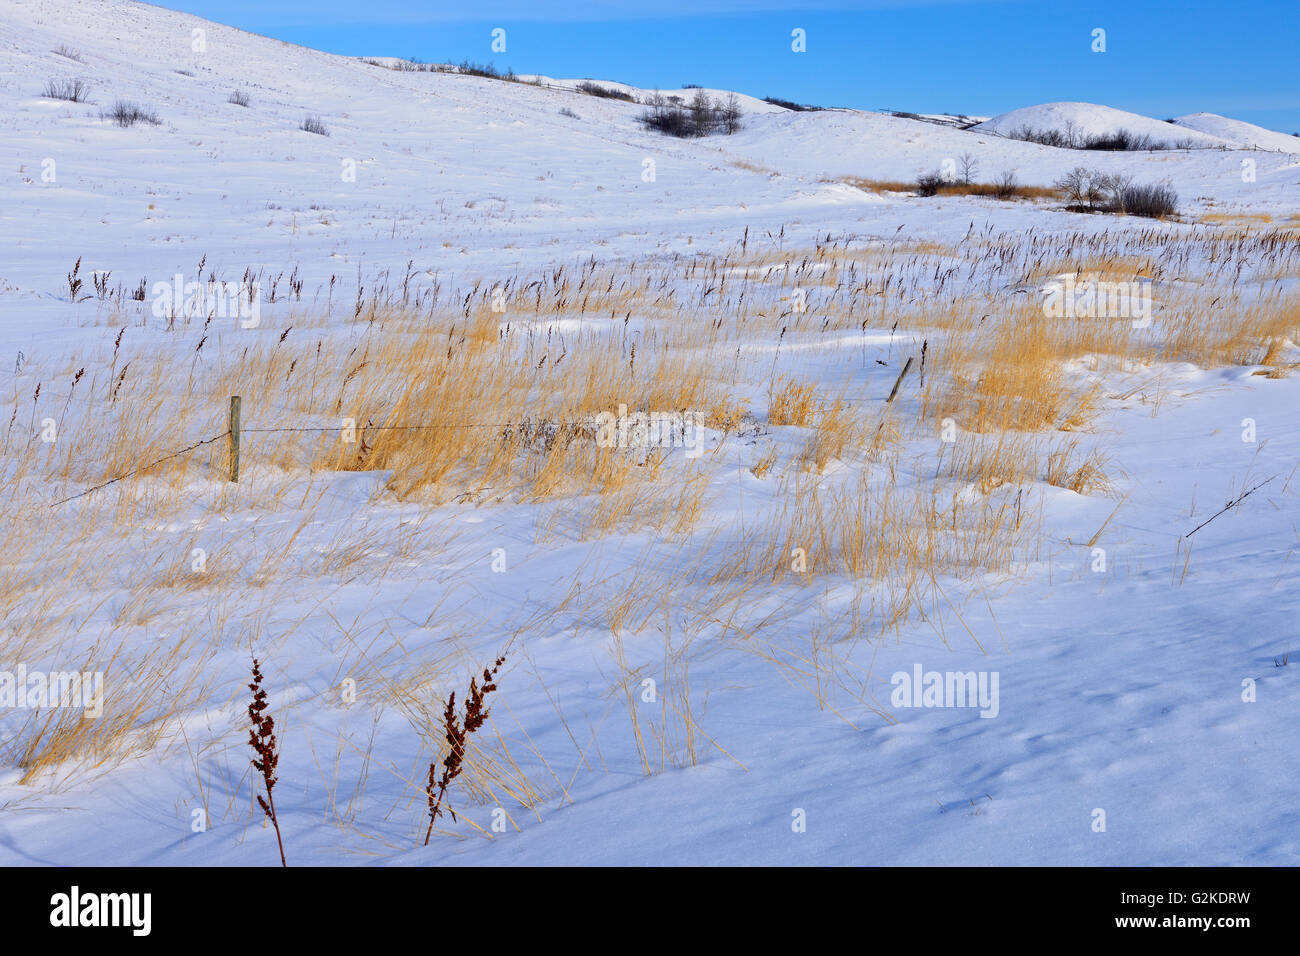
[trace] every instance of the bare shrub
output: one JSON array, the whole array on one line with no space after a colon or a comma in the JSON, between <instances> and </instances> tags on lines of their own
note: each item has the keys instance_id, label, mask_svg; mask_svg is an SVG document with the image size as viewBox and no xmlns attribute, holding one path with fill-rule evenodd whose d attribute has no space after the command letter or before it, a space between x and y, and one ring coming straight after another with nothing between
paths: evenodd
<instances>
[{"instance_id":1,"label":"bare shrub","mask_svg":"<svg viewBox=\"0 0 1300 956\"><path fill-rule=\"evenodd\" d=\"M162 121L155 112L137 104L119 99L107 113L101 113L101 118L111 120L121 127L126 128L142 123L155 126L160 125Z\"/></svg>"},{"instance_id":2,"label":"bare shrub","mask_svg":"<svg viewBox=\"0 0 1300 956\"><path fill-rule=\"evenodd\" d=\"M793 111L823 111L824 107L802 104L783 98L770 96L766 96L763 101Z\"/></svg>"},{"instance_id":3,"label":"bare shrub","mask_svg":"<svg viewBox=\"0 0 1300 956\"><path fill-rule=\"evenodd\" d=\"M464 60L452 69L457 73L513 82L520 82L511 68L503 73L496 68L494 64L481 64Z\"/></svg>"},{"instance_id":4,"label":"bare shrub","mask_svg":"<svg viewBox=\"0 0 1300 956\"><path fill-rule=\"evenodd\" d=\"M330 136L329 131L321 119L316 116L307 116L300 124L299 129L313 134L324 136Z\"/></svg>"},{"instance_id":5,"label":"bare shrub","mask_svg":"<svg viewBox=\"0 0 1300 956\"><path fill-rule=\"evenodd\" d=\"M928 172L918 177L916 187L916 191L919 196L926 197L930 197L936 195L945 183L943 176L938 172Z\"/></svg>"},{"instance_id":6,"label":"bare shrub","mask_svg":"<svg viewBox=\"0 0 1300 956\"><path fill-rule=\"evenodd\" d=\"M1064 195L1070 206L1081 209L1093 209L1102 196L1093 183L1099 174L1084 167L1075 167L1073 170L1058 180L1055 185Z\"/></svg>"},{"instance_id":7,"label":"bare shrub","mask_svg":"<svg viewBox=\"0 0 1300 956\"><path fill-rule=\"evenodd\" d=\"M997 198L1005 200L1015 198L1018 194L1018 185L1015 171L1004 171L995 182L993 195Z\"/></svg>"},{"instance_id":8,"label":"bare shrub","mask_svg":"<svg viewBox=\"0 0 1300 956\"><path fill-rule=\"evenodd\" d=\"M1077 167L1056 182L1056 186L1063 194L1071 208L1082 211L1114 211L1118 209L1123 189L1130 184L1131 179L1117 174L1107 174L1095 169Z\"/></svg>"},{"instance_id":9,"label":"bare shrub","mask_svg":"<svg viewBox=\"0 0 1300 956\"><path fill-rule=\"evenodd\" d=\"M585 94L601 98L613 99L635 103L635 97L629 93L612 88L604 87L590 81L581 81L574 89Z\"/></svg>"},{"instance_id":10,"label":"bare shrub","mask_svg":"<svg viewBox=\"0 0 1300 956\"><path fill-rule=\"evenodd\" d=\"M1090 135L1084 138L1079 148L1106 151L1132 151L1166 149L1169 144L1155 140L1149 135L1135 133L1122 128L1113 132Z\"/></svg>"},{"instance_id":11,"label":"bare shrub","mask_svg":"<svg viewBox=\"0 0 1300 956\"><path fill-rule=\"evenodd\" d=\"M250 106L251 101L248 95L241 90L232 91L227 101L228 103L246 108Z\"/></svg>"},{"instance_id":12,"label":"bare shrub","mask_svg":"<svg viewBox=\"0 0 1300 956\"><path fill-rule=\"evenodd\" d=\"M648 107L638 119L648 129L668 135L684 138L699 135L690 115L677 98L670 99L657 92L648 99Z\"/></svg>"},{"instance_id":13,"label":"bare shrub","mask_svg":"<svg viewBox=\"0 0 1300 956\"><path fill-rule=\"evenodd\" d=\"M68 79L66 80L48 80L42 93L42 97L78 103L85 103L89 101L90 86L83 79Z\"/></svg>"},{"instance_id":14,"label":"bare shrub","mask_svg":"<svg viewBox=\"0 0 1300 956\"><path fill-rule=\"evenodd\" d=\"M1135 185L1131 176L1120 174L1106 174L1094 169L1077 167L1056 182L1056 188L1060 190L1070 207L1079 211L1095 211L1121 213L1159 218L1175 215L1177 207L1177 193L1169 186Z\"/></svg>"},{"instance_id":15,"label":"bare shrub","mask_svg":"<svg viewBox=\"0 0 1300 956\"><path fill-rule=\"evenodd\" d=\"M1178 194L1168 185L1136 185L1128 184L1122 190L1120 196L1123 211L1127 214L1155 218L1165 218L1177 214Z\"/></svg>"},{"instance_id":16,"label":"bare shrub","mask_svg":"<svg viewBox=\"0 0 1300 956\"><path fill-rule=\"evenodd\" d=\"M1052 128L1036 128L1023 124L1005 134L1011 138L1059 148L1100 151L1140 151L1165 150L1179 147L1166 141L1157 139L1148 134L1137 133L1123 128L1110 132L1089 134L1081 132L1071 123L1067 123L1064 130ZM1191 144L1190 139L1182 141Z\"/></svg>"}]
</instances>

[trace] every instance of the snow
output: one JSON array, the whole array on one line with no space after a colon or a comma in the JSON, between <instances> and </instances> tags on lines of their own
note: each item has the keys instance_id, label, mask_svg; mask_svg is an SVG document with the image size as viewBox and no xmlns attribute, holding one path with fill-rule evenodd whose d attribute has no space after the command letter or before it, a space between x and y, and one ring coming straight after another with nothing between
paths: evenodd
<instances>
[{"instance_id":1,"label":"snow","mask_svg":"<svg viewBox=\"0 0 1300 956\"><path fill-rule=\"evenodd\" d=\"M289 864L1296 864L1300 858L1293 729L1300 707L1295 667L1274 664L1295 647L1300 378L1173 363L1112 382L1091 433L1120 469L1113 494L1080 494L1034 481L1023 490L1044 516L1038 557L1016 574L985 574L951 610L866 636L845 625L861 593L850 580L771 588L740 599L734 622L714 620L691 634L688 682L702 732L695 766L675 739L671 760L645 774L616 678L615 635L600 609L641 586L667 597L649 627L622 636L629 662L668 695L687 682L670 661L693 590L684 555L710 574L737 544L723 535L782 508L781 480L750 470L767 446L788 461L807 436L760 420L774 371L815 379L876 410L925 333L883 322L819 336L763 333L710 359L742 368L758 420L736 436L707 431L711 467L702 530L683 543L640 529L596 538L564 531L585 516L573 502L396 500L373 472L305 473L250 456L246 486L229 492L219 480L157 491L182 503L160 522L90 529L90 554L73 563L57 536L42 540L39 595L73 616L66 639L34 653L32 667L92 658L114 615L145 619L130 653L199 633L185 660L203 665L203 686L159 721L159 742L93 768L72 761L24 783L12 748L0 754L0 861L5 864L277 864L278 855L253 801L244 716L249 649L260 652L282 744L278 801ZM540 78L541 86L439 72L407 73L306 49L128 0L11 0L0 20L0 248L0 350L12 413L25 428L38 380L58 395L79 364L106 368L118 330L95 300L69 303L66 277L76 259L128 286L203 271L299 270L302 299L266 305L256 340L216 327L207 348L231 357L284 331L350 343L354 286L386 272L462 291L594 260L649 269L726 256L736 282L752 276L736 251L743 236L779 287L786 252L840 236L864 262L905 242L959 244L972 234L1191 233L1210 211L1295 223L1300 194L1292 137L1205 113L1163 121L1092 104L1056 103L1011 111L969 130L864 111L793 112L743 96L744 128L734 135L675 141L641 129L638 105L572 92L580 80ZM543 797L531 809L452 786L459 824L443 819L426 849L424 786L442 700L509 644L493 723ZM1046 185L1079 164L1176 186L1184 221L1160 223L1070 212L1057 203L877 194L845 180L909 180L967 152L978 158L981 180L1012 169L1022 183ZM253 568L268 547L302 573L267 587L170 588L148 609L131 604L141 576L194 546L239 555ZM891 675L918 667L941 672L998 672L999 712L891 705ZM1058 150L1001 136L1019 125L1064 127L1090 133L1122 129L1216 147L1140 154ZM169 333L157 323L129 325L126 345L175 362L178 391L194 363L197 329ZM572 314L523 324L536 337L592 342L609 332L604 318ZM98 117L118 98L156 109L162 125L118 129ZM1274 481L1199 532L1185 566L1179 538L1254 481ZM806 657L810 635L824 634L841 682L820 688ZM46 78L87 78L93 104L42 99ZM8 504L47 509L64 487L6 484ZM934 442L915 441L901 485L936 470ZM353 577L320 570L342 541L362 548ZM22 617L4 621L5 670L20 662ZM819 478L848 490L862 463L836 459ZM339 703L339 675L366 672L356 703ZM1089 542L1104 524L1109 569L1095 574ZM29 715L0 712L0 737L15 739ZM307 115L322 117L327 138L297 128ZM62 511L57 535L91 511ZM491 570L495 548L509 553L509 573ZM670 456L667 487L689 473ZM498 804L510 815L505 833L492 829ZM1258 441L1240 439L1244 419L1258 425ZM226 102L235 88L250 95L249 108ZM207 807L207 830L191 829L198 808ZM269 504L254 489L284 488ZM76 436L76 404L62 432Z\"/></svg>"},{"instance_id":2,"label":"snow","mask_svg":"<svg viewBox=\"0 0 1300 956\"><path fill-rule=\"evenodd\" d=\"M1271 150L1292 153L1300 153L1300 140L1296 137L1211 113L1202 112L1174 118L1175 125L1211 135L1245 148Z\"/></svg>"},{"instance_id":3,"label":"snow","mask_svg":"<svg viewBox=\"0 0 1300 956\"><path fill-rule=\"evenodd\" d=\"M1244 123L1203 113L1175 119L1173 123L1096 104L1072 102L1059 102L1019 108L1000 115L978 125L976 129L1008 135L1022 128L1065 131L1070 128L1079 136L1099 135L1125 130L1141 136L1147 136L1168 146L1185 143L1195 148L1223 148L1248 146L1300 154L1300 144L1289 142L1283 135Z\"/></svg>"}]
</instances>

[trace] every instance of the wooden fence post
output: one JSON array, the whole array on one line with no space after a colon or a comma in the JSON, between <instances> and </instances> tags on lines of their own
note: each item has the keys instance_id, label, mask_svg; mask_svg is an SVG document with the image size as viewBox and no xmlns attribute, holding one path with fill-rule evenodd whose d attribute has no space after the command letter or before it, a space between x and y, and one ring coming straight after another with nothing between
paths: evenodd
<instances>
[{"instance_id":1,"label":"wooden fence post","mask_svg":"<svg viewBox=\"0 0 1300 956\"><path fill-rule=\"evenodd\" d=\"M229 481L236 484L239 480L240 458L241 421L241 397L231 395L229 417L230 449L230 468Z\"/></svg>"},{"instance_id":2,"label":"wooden fence post","mask_svg":"<svg viewBox=\"0 0 1300 956\"><path fill-rule=\"evenodd\" d=\"M886 404L892 403L904 378L908 373L913 363L913 356L908 358L893 387L886 401Z\"/></svg>"}]
</instances>

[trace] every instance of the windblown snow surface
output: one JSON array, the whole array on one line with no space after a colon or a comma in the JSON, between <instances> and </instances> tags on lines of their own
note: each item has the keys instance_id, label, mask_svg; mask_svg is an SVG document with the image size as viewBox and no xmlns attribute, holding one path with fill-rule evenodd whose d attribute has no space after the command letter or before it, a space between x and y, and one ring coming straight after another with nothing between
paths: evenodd
<instances>
[{"instance_id":1,"label":"windblown snow surface","mask_svg":"<svg viewBox=\"0 0 1300 956\"><path fill-rule=\"evenodd\" d=\"M256 635L237 628L253 603L226 611L207 636L204 692L157 715L152 745L55 766L25 780L18 738L32 727L19 707L0 717L0 861L11 864L279 864L274 839L258 812L247 744L248 655L261 654L282 751L276 800L290 864L1280 864L1300 862L1300 770L1294 732L1300 712L1300 661L1276 665L1296 648L1300 377L1181 365L1107 391L1091 433L1115 465L1113 492L1082 495L1038 482L1024 487L1025 506L1042 509L1042 557L1015 576L984 580L943 619L917 620L883 634L838 635L828 648L860 682L818 695L815 666L791 658L779 667L720 624L696 637L689 671L698 751L644 771L604 618L578 613L572 585L633 588L656 536L540 538L547 503L452 501L436 507L455 548L411 559L402 575L301 579L261 601ZM444 73L406 73L286 44L124 0L8 0L0 19L0 375L23 428L42 369L58 413L75 367L110 357L119 329L96 299L69 302L67 272L111 270L114 283L193 274L200 259L223 275L298 268L302 299L266 306L258 329L213 325L206 350L239 351L253 336L274 337L386 272L463 288L590 262L668 262L750 246L776 252L830 236L957 243L973 232L1192 230L1207 212L1285 223L1300 213L1300 155L1284 152L1289 137L1200 113L1178 120L1176 134L1216 148L1088 155L997 136L1025 122L1168 133L1169 123L1084 103L1032 107L967 131L883 114L839 110L792 112L747 100L743 130L685 141L643 131L637 105L561 89ZM511 651L490 702L494 722L540 796L530 806L452 786L458 822L443 818L425 848L425 782L438 728L416 728L364 678L346 706L335 691L356 661L405 661L432 710L509 643ZM1078 164L1177 187L1181 222L1078 215L1054 204L858 190L844 179L907 180L966 152L978 158L983 179L1014 169L1021 183L1045 185ZM854 400L881 404L913 346L882 323L845 341L757 342L739 361L752 363L757 424L783 455L803 443L797 428L762 425L767 383L775 370L814 378L840 348L854 349ZM291 547L325 554L344 529L364 527L367 547L381 553L425 507L387 494L381 474L308 475L328 503ZM194 505L173 528L178 555L295 521L297 498L269 507L254 495L275 468L252 454L240 486L186 489ZM5 670L80 666L104 635L103 613L119 614L143 563L131 529L102 528L96 553L120 583L53 658L19 658L22 635L4 621ZM778 588L747 598L755 618L781 611L768 645L797 642L854 600L851 581ZM710 433L724 466L702 527L761 512L776 485L754 474L752 441ZM891 674L924 671L997 673L997 706L940 708L891 704ZM141 647L221 603L221 585L177 589L137 637ZM195 374L198 331L131 320L127 343L175 356L178 379ZM658 617L645 633L626 635L627 654L669 696L683 671L667 663ZM162 123L119 128L99 116L119 98L154 109ZM51 560L43 596L56 608L86 571ZM46 80L79 77L90 83L92 104L42 98ZM1178 539L1248 487L1274 480L1198 532L1190 561ZM1096 574L1088 543L1103 525L1108 568ZM76 402L68 403L58 440L77 442ZM83 489L58 486L28 502L36 510ZM307 334L350 336L344 316ZM324 121L328 137L298 129L308 115Z\"/></svg>"}]
</instances>

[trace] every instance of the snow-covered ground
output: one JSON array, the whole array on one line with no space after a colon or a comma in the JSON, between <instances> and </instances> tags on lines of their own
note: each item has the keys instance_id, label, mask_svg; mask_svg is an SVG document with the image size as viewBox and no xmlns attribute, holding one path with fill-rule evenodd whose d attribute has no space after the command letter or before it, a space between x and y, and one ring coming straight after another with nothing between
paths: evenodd
<instances>
[{"instance_id":1,"label":"snow-covered ground","mask_svg":"<svg viewBox=\"0 0 1300 956\"><path fill-rule=\"evenodd\" d=\"M781 521L809 431L772 422L770 383L786 374L838 393L874 424L906 358L943 340L939 322L911 322L954 291L1003 315L1065 248L1109 242L1111 268L1157 283L1156 332L1200 292L1295 310L1300 139L1207 113L1162 120L1083 103L1026 107L967 130L868 111L789 111L744 96L740 132L680 141L643 130L640 105L573 92L577 79L516 83L454 73L403 72L282 43L126 0L10 0L0 15L0 370L5 376L7 544L0 566L0 672L102 668L108 688L148 686L121 732L30 771L48 717L18 704L0 712L0 863L278 864L274 834L263 827L247 745L248 656L260 656L282 749L275 798L289 864L597 863L1146 864L1300 863L1292 728L1300 709L1296 648L1300 393L1293 340L1251 363L1167 361L1109 371L1081 360L1065 373L1099 383L1101 399L1081 435L1110 458L1110 487L1077 492L1035 479L996 490L1038 522L1013 562L930 577L907 620L883 627L874 610L893 583L826 574L728 592L718 577L754 527ZM361 296L431 303L426 317L392 322L393 336L452 321L495 286L564 302L549 314L504 312L487 341L524 331L552 365L571 349L678 348L751 413L738 432L708 427L703 466L674 451L643 491L700 487L699 510L681 533L636 521L589 532L590 502L561 496L397 496L383 471L311 469L259 451L270 408L245 391L246 475L233 487L216 466L173 483L146 476L62 505L113 470L92 458L107 427L134 434L115 409L124 360L158 375L149 423L185 407L172 435L138 434L178 449L220 430L237 370L283 343L343 358L383 340L357 300ZM850 181L908 181L971 154L984 182L1012 170L1023 185L1046 186L1080 164L1178 190L1180 217L1163 222L1068 211L1063 203L878 192ZM835 489L928 489L943 460L912 375L893 408L909 422L888 462L869 456L861 439L800 479ZM477 764L447 794L459 821L442 818L425 848L427 765L440 757L442 702L508 647ZM156 282L239 279L249 270L281 285L250 328L233 319L172 324L150 311ZM1207 147L1134 153L1068 151L1007 138L1009 130L1066 124L1083 133L1126 129ZM916 670L975 674L998 689L981 707L913 707L892 678ZM1242 260L1234 280L1210 251L1218 231L1279 229L1280 258ZM559 271L648 285L625 309L580 307ZM989 263L1021 240L1047 255L1015 277ZM156 112L160 123L120 128L100 116L120 99ZM331 409L275 410L278 424L334 427ZM91 103L43 98L46 81L85 79ZM894 256L908 291L874 285L873 264ZM955 525L959 501L995 500L974 484L943 486ZM213 557L212 578L175 579L197 549ZM47 458L32 457L48 418L58 433ZM1189 241L1165 263L1144 242ZM79 259L83 290L70 302L69 274ZM811 296L806 319L788 304L799 290ZM329 136L299 129L316 116Z\"/></svg>"}]
</instances>

